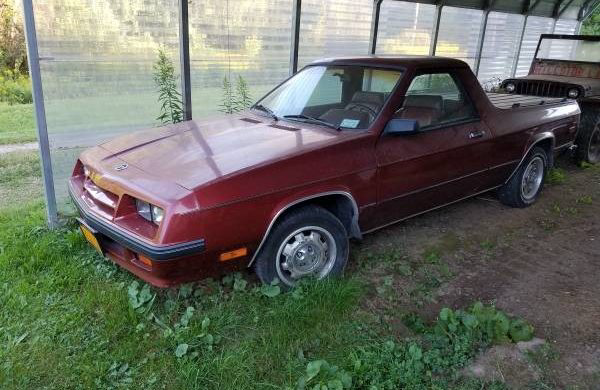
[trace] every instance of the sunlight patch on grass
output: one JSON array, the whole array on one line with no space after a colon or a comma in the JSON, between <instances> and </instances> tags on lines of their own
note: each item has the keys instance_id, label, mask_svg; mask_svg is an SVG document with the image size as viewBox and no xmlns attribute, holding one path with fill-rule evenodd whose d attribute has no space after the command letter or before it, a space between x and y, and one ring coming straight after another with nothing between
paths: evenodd
<instances>
[{"instance_id":1,"label":"sunlight patch on grass","mask_svg":"<svg viewBox=\"0 0 600 390\"><path fill-rule=\"evenodd\" d=\"M5 144L31 142L36 140L35 127L35 123L32 104L14 105L9 105L5 103L0 103L0 144Z\"/></svg>"}]
</instances>

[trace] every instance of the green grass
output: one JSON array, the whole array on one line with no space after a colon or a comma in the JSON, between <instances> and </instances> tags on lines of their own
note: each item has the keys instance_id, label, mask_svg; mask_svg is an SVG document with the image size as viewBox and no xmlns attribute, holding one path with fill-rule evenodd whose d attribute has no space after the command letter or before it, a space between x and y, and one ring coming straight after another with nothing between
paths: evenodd
<instances>
[{"instance_id":1,"label":"green grass","mask_svg":"<svg viewBox=\"0 0 600 390\"><path fill-rule=\"evenodd\" d=\"M51 231L45 228L43 206L37 204L0 211L0 385L2 389L41 388L104 388L267 389L295 387L299 378L308 378L307 368L323 359L350 375L356 385L360 383L412 383L414 389L429 389L433 379L444 388L481 389L481 382L456 380L457 371L482 347L479 333L466 329L457 321L459 346L445 336L429 341L420 341L423 336L415 333L410 342L395 339L377 317L362 309L368 286L351 276L336 280L307 283L288 293L280 292L278 286L259 286L243 273L218 281L210 280L176 289L160 290L151 288L98 255L86 244L75 226L69 223L59 230ZM423 367L412 345L416 345L428 360ZM310 381L337 374L323 370ZM439 371L434 377L422 374L432 369ZM388 349L391 340L398 349L397 353ZM406 371L405 362L418 371ZM356 358L363 359L358 368Z\"/></svg>"},{"instance_id":2,"label":"green grass","mask_svg":"<svg viewBox=\"0 0 600 390\"><path fill-rule=\"evenodd\" d=\"M14 105L9 105L5 103L0 103L0 144L22 143L36 140L35 127L35 123L32 104Z\"/></svg>"},{"instance_id":3,"label":"green grass","mask_svg":"<svg viewBox=\"0 0 600 390\"><path fill-rule=\"evenodd\" d=\"M151 290L152 301L135 310L128 300L128 288L134 278L98 256L85 244L73 225L54 232L43 228L44 213L40 206L0 213L0 330L0 388L49 388L108 387L121 383L137 388L147 387L150 380L158 388L267 388L295 380L305 363L297 356L322 356L334 360L341 359L358 340L351 313L361 293L359 285L351 279L316 284L301 294L280 294L272 298L262 295L259 289L236 291L220 283L210 283L187 293L176 290ZM202 323L205 318L211 319L208 331L216 339L212 348L197 337L202 331ZM187 307L195 307L195 312L187 326L176 327ZM181 360L175 356L176 347L183 342L193 346ZM192 359L192 352L199 354Z\"/></svg>"},{"instance_id":4,"label":"green grass","mask_svg":"<svg viewBox=\"0 0 600 390\"><path fill-rule=\"evenodd\" d=\"M28 151L26 152L13 152L4 154L0 154L0 210L26 204L39 199L42 195L42 183L39 156L37 151Z\"/></svg>"}]
</instances>

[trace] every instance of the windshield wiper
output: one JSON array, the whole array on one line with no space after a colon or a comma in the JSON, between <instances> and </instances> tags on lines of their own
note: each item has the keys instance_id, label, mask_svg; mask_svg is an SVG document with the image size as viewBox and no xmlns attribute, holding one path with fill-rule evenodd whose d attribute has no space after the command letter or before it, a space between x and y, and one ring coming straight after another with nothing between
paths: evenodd
<instances>
[{"instance_id":1,"label":"windshield wiper","mask_svg":"<svg viewBox=\"0 0 600 390\"><path fill-rule=\"evenodd\" d=\"M259 110L266 113L270 116L276 121L280 120L279 119L279 117L269 108L261 104L256 104L251 107L253 109Z\"/></svg>"},{"instance_id":2,"label":"windshield wiper","mask_svg":"<svg viewBox=\"0 0 600 390\"><path fill-rule=\"evenodd\" d=\"M298 120L311 123L323 125L341 132L341 127L338 125L316 118L302 114L297 114L299 115L284 115L283 118L287 119Z\"/></svg>"}]
</instances>

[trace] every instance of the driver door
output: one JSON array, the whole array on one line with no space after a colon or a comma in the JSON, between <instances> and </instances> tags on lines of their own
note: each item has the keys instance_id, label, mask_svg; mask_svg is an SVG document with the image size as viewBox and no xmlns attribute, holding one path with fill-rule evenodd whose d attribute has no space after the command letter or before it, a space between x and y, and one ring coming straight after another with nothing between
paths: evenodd
<instances>
[{"instance_id":1,"label":"driver door","mask_svg":"<svg viewBox=\"0 0 600 390\"><path fill-rule=\"evenodd\" d=\"M455 201L480 191L483 183L482 178L488 167L488 154L492 137L489 130L478 115L458 77L452 73L417 73L408 89L402 106L395 112L394 117L419 121L420 129L416 134L402 135L389 135L384 133L378 142L376 153L378 168L378 200L377 215L378 225L385 225Z\"/></svg>"}]
</instances>

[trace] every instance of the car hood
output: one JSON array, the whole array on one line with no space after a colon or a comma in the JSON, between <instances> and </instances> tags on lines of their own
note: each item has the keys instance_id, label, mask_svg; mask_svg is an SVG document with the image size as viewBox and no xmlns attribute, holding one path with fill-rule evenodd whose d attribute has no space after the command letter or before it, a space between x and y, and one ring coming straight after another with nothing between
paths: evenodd
<instances>
[{"instance_id":1,"label":"car hood","mask_svg":"<svg viewBox=\"0 0 600 390\"><path fill-rule=\"evenodd\" d=\"M160 180L170 181L190 190L224 177L310 150L337 141L342 134L330 129L293 122L276 121L247 113L199 121L189 121L164 127L151 129L119 137L99 146L109 152L111 156L139 169Z\"/></svg>"}]
</instances>

